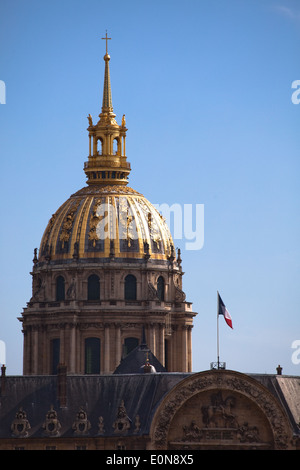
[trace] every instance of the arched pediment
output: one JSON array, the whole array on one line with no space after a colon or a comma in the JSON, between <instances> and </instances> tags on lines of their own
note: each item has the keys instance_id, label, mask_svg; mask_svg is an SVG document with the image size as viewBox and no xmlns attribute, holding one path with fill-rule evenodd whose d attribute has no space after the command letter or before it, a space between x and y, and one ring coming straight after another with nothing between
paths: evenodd
<instances>
[{"instance_id":1,"label":"arched pediment","mask_svg":"<svg viewBox=\"0 0 300 470\"><path fill-rule=\"evenodd\" d=\"M268 389L256 380L244 374L227 370L213 370L190 375L182 381L167 394L159 405L153 419L150 432L152 449L223 449L287 449L292 436L287 416L281 405Z\"/></svg>"}]
</instances>

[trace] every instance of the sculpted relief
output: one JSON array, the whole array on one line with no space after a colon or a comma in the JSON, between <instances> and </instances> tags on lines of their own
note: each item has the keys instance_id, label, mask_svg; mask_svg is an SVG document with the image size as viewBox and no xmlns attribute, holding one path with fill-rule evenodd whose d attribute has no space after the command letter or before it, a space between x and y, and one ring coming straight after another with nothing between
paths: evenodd
<instances>
[{"instance_id":1,"label":"sculpted relief","mask_svg":"<svg viewBox=\"0 0 300 470\"><path fill-rule=\"evenodd\" d=\"M238 407L236 406L239 399L232 395L223 395L222 390L210 395L209 400L209 404L202 405L199 410L198 419L193 419L189 425L183 425L181 434L179 438L182 443L186 444L191 443L193 447L197 442L208 445L213 444L219 441L224 445L257 444L264 444L264 447L268 447L271 444L267 442L263 443L260 434L259 426L249 424L244 415L242 424L239 423Z\"/></svg>"},{"instance_id":2,"label":"sculpted relief","mask_svg":"<svg viewBox=\"0 0 300 470\"><path fill-rule=\"evenodd\" d=\"M158 449L236 449L284 449L288 447L289 438L286 417L279 405L265 387L243 374L225 370L200 373L186 379L171 391L161 404L154 418L151 431L153 448Z\"/></svg>"}]
</instances>

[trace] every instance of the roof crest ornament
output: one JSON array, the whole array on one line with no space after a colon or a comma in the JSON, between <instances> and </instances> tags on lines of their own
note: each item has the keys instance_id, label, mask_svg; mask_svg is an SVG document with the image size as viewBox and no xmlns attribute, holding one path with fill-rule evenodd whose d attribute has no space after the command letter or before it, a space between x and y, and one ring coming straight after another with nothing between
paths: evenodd
<instances>
[{"instance_id":1,"label":"roof crest ornament","mask_svg":"<svg viewBox=\"0 0 300 470\"><path fill-rule=\"evenodd\" d=\"M103 38L100 39L105 40L106 40L106 55L108 55L108 51L107 42L109 40L111 40L111 38L107 37L107 29L106 32L106 36Z\"/></svg>"}]
</instances>

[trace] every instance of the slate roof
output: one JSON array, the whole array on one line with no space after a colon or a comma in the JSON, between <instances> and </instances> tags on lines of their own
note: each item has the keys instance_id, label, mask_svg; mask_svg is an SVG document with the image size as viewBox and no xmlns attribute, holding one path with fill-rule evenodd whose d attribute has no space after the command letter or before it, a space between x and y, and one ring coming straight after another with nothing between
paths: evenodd
<instances>
[{"instance_id":1,"label":"slate roof","mask_svg":"<svg viewBox=\"0 0 300 470\"><path fill-rule=\"evenodd\" d=\"M58 418L61 424L60 437L70 437L74 435L72 427L78 412L81 407L86 411L91 425L89 436L98 436L98 418L102 415L104 422L104 436L115 436L113 425L117 417L118 409L123 399L127 415L132 424L127 435L134 435L135 419L138 414L141 425L138 435L148 434L155 409L162 398L171 388L188 375L179 373L154 374L143 374L87 375L67 377L67 404L66 408L60 408L56 393L57 385L57 376L6 376L5 395L0 398L0 438L6 438L11 437L11 424L20 408L26 411L31 428L29 432L29 437L42 437L45 418L52 405L57 412Z\"/></svg>"},{"instance_id":2,"label":"slate roof","mask_svg":"<svg viewBox=\"0 0 300 470\"><path fill-rule=\"evenodd\" d=\"M295 434L300 434L300 377L298 376L277 375L261 374L247 374L262 383L278 400L286 411L293 430Z\"/></svg>"},{"instance_id":3,"label":"slate roof","mask_svg":"<svg viewBox=\"0 0 300 470\"><path fill-rule=\"evenodd\" d=\"M149 348L146 343L142 343L130 352L121 362L114 372L114 374L125 374L140 373L144 373L144 366L148 357L150 363L154 368L153 372L166 372L166 370Z\"/></svg>"},{"instance_id":4,"label":"slate roof","mask_svg":"<svg viewBox=\"0 0 300 470\"><path fill-rule=\"evenodd\" d=\"M60 437L73 437L74 433L72 426L81 407L87 412L87 416L91 426L88 432L89 437L99 435L98 421L99 415L103 417L104 430L103 437L115 436L113 425L117 417L118 409L123 399L127 416L130 421L131 425L127 435L148 435L153 415L163 397L177 384L192 373L160 373L152 373L97 375L67 376L67 404L66 408L61 408L57 396L57 376L6 376L5 381L5 389L4 396L0 396L0 438L11 438L11 424L20 408L25 411L30 424L29 437L42 437L45 418L52 405L56 411L61 424ZM299 435L300 405L300 377L296 377L259 374L247 374L262 383L281 403L286 410L294 433ZM139 414L140 426L138 433L135 429L135 419Z\"/></svg>"}]
</instances>

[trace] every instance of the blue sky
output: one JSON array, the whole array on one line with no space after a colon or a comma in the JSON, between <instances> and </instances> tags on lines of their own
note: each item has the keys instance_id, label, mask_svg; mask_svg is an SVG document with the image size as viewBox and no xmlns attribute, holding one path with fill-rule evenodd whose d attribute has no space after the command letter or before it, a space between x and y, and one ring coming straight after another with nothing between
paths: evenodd
<instances>
[{"instance_id":1,"label":"blue sky","mask_svg":"<svg viewBox=\"0 0 300 470\"><path fill-rule=\"evenodd\" d=\"M204 204L204 247L197 251L185 250L185 240L175 240L175 245L182 250L185 291L197 314L193 331L193 371L206 370L216 358L216 314L218 289L233 319L234 331L220 321L220 356L228 368L244 372L273 373L279 363L286 374L300 375L300 365L292 362L292 342L300 338L299 209L300 106L292 103L292 82L300 79L299 55L300 45L300 5L298 0L134 0L109 2L100 0L0 0L0 79L6 84L6 105L0 105L1 209L0 339L6 343L7 374L22 374L22 341L21 325L17 319L31 296L31 275L33 248L38 247L49 218L70 195L85 185L83 166L88 154L87 115L97 116L101 110L105 45L101 38L108 29L113 106L119 121L125 112L127 128L127 157L132 166L129 185L142 193L153 203Z\"/></svg>"}]
</instances>

